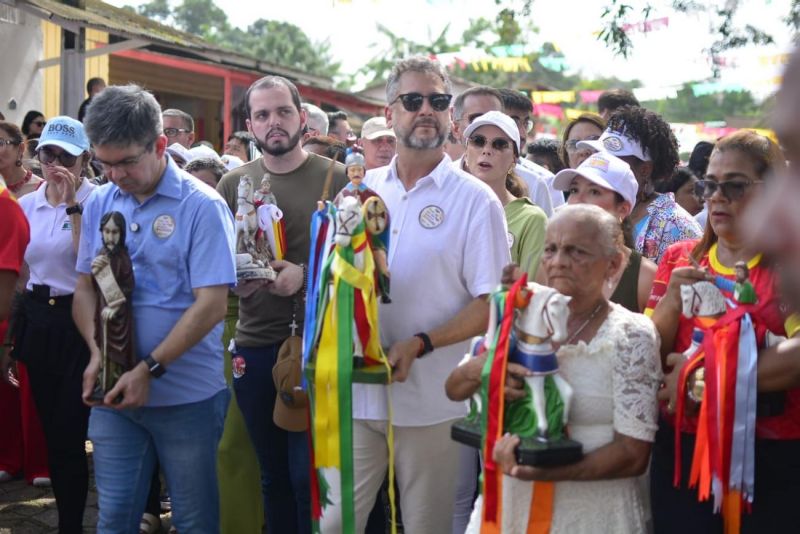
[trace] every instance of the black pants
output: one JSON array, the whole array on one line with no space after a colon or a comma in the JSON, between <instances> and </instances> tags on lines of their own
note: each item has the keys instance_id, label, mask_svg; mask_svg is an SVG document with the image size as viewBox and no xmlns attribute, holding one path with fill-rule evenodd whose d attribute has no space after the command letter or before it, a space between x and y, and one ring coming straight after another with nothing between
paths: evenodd
<instances>
[{"instance_id":1,"label":"black pants","mask_svg":"<svg viewBox=\"0 0 800 534\"><path fill-rule=\"evenodd\" d=\"M85 448L88 425L89 409L82 401L82 375L88 363L88 349L71 318L71 298L62 297L51 304L37 300L32 294L26 294L15 328L15 356L27 364L32 394L40 417L46 442L53 490L59 514L59 534L81 533L85 505L88 489L88 465Z\"/></svg>"},{"instance_id":2,"label":"black pants","mask_svg":"<svg viewBox=\"0 0 800 534\"><path fill-rule=\"evenodd\" d=\"M723 534L723 523L720 514L714 514L711 501L698 502L696 489L688 489L688 484L695 438L693 434L682 434L681 439L682 467L681 488L673 488L674 450L674 431L670 425L661 420L654 445L650 472L652 517L655 534ZM741 534L750 534L796 532L800 523L800 440L771 440L757 439L755 451L755 496L751 515L745 512L742 516Z\"/></svg>"}]
</instances>

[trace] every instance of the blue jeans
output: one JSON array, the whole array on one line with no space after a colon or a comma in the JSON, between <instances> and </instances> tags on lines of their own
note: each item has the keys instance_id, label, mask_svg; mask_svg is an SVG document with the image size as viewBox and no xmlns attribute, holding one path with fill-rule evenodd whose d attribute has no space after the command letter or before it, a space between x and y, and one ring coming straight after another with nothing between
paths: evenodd
<instances>
[{"instance_id":1,"label":"blue jeans","mask_svg":"<svg viewBox=\"0 0 800 534\"><path fill-rule=\"evenodd\" d=\"M219 532L219 500L216 469L216 453L230 396L229 390L221 390L208 399L199 402L165 407L148 407L119 411L107 408L92 408L89 424L89 437L92 442L99 509L97 533L138 534L140 518L144 510L156 459L160 462L167 481L172 501L173 523L179 532L195 534L215 534Z\"/></svg>"},{"instance_id":2,"label":"blue jeans","mask_svg":"<svg viewBox=\"0 0 800 534\"><path fill-rule=\"evenodd\" d=\"M276 390L271 371L276 361L280 343L263 347L237 347L233 356L245 358L244 374L234 373L233 384L237 402L243 416L260 464L267 531L271 533L311 533L310 483L310 455L307 432L290 432L277 427L272 420L276 396Z\"/></svg>"}]
</instances>

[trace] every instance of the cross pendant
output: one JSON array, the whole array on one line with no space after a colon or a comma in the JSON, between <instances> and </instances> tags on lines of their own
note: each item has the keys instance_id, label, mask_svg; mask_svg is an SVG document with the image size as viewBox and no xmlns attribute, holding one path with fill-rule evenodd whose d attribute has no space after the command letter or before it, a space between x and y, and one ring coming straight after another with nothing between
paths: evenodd
<instances>
[{"instance_id":1,"label":"cross pendant","mask_svg":"<svg viewBox=\"0 0 800 534\"><path fill-rule=\"evenodd\" d=\"M293 319L289 326L291 330L291 335L294 336L296 335L296 331L299 327L299 325L297 324L295 319L293 317Z\"/></svg>"}]
</instances>

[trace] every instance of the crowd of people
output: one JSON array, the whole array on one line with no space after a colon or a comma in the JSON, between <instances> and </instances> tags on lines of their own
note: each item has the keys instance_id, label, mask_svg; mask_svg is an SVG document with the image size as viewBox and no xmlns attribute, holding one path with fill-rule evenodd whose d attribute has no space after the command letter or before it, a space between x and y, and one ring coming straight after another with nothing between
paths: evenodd
<instances>
[{"instance_id":1,"label":"crowd of people","mask_svg":"<svg viewBox=\"0 0 800 534\"><path fill-rule=\"evenodd\" d=\"M721 533L729 530L715 506L690 487L693 452L704 440L696 404L677 414L687 358L696 324L683 314L682 286L710 280L743 303L742 283L751 284L757 345L755 433L755 497L741 516L741 533L784 532L797 528L800 473L800 315L800 218L795 202L800 196L800 53L794 53L776 99L773 126L780 144L747 129L696 146L684 166L670 124L626 91L610 90L599 99L597 113L587 112L568 122L559 140L535 138L532 102L519 92L477 85L455 96L446 70L434 60L416 56L396 61L387 79L385 115L365 119L357 136L347 115L304 103L295 84L281 76L267 76L251 84L244 98L247 131L231 133L220 153L196 135L194 117L180 109L162 109L152 94L135 85L107 87L102 79L90 79L78 119L29 112L20 126L0 120L0 373L0 483L22 476L34 485L52 485L62 534L82 533L89 480L86 439L91 441L99 510L98 533L159 532L162 507L172 508L172 530L182 533L344 532L341 471L322 468L328 486L319 523L311 524L315 483L307 403L295 403L281 370L303 331L311 240L310 225L319 203L352 184L380 195L392 220L387 259L392 294L379 305L380 338L392 370L392 385L352 384L353 511L356 532L383 533L393 519L387 503L396 490L402 528L410 533L482 532L480 478L485 461L495 462L507 476L553 494L547 530L531 530L527 513L505 524L507 532L597 533ZM504 435L490 457L451 439L451 426L468 412L466 402L486 381L485 354L460 365L473 337L486 332L490 306L487 297L502 283L510 286L523 275L570 298L566 340L555 347L560 371L575 390L566 427L585 453L577 463L544 467L518 464L519 436ZM244 180L279 206L282 218L281 254L269 263L276 276L271 282L237 281L236 234ZM109 391L95 391L108 347L134 358ZM504 397L511 402L524 396L529 370L509 363ZM349 172L355 164L364 167L367 175Z\"/></svg>"}]
</instances>

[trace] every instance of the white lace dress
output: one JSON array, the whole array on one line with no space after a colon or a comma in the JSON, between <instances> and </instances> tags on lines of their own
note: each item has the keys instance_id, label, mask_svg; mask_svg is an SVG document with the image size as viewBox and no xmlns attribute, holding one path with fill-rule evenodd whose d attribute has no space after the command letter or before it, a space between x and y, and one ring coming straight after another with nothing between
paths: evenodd
<instances>
[{"instance_id":1,"label":"white lace dress","mask_svg":"<svg viewBox=\"0 0 800 534\"><path fill-rule=\"evenodd\" d=\"M591 342L561 347L557 354L561 372L574 389L569 418L570 437L582 443L586 454L612 441L615 432L645 441L653 442L657 426L657 408L656 395L661 379L658 336L650 318L633 313L616 304L610 304L611 311ZM555 484L554 507L551 534L603 534L638 534L647 531L646 522L649 512L643 485L638 477L620 479L593 481L562 481ZM525 534L532 491L536 484L504 476L502 533ZM467 532L479 532L482 501L478 499Z\"/></svg>"}]
</instances>

